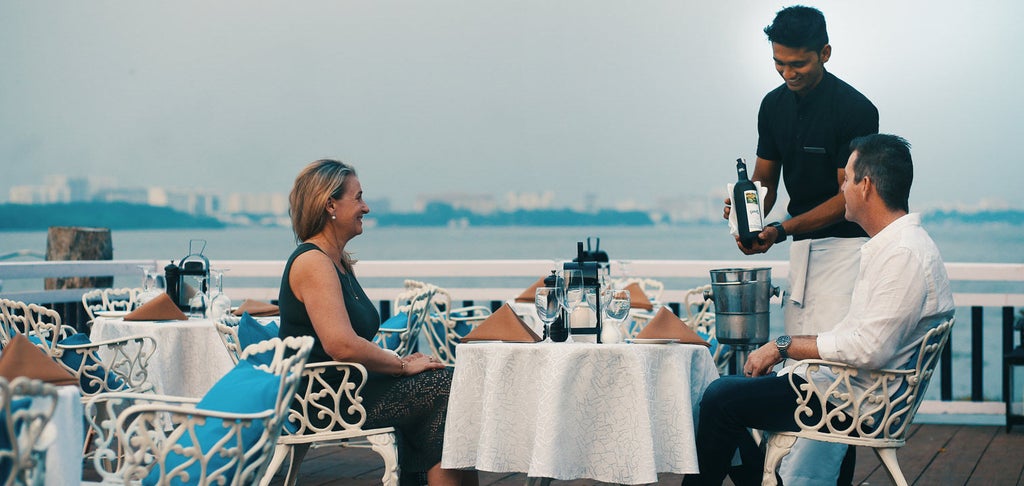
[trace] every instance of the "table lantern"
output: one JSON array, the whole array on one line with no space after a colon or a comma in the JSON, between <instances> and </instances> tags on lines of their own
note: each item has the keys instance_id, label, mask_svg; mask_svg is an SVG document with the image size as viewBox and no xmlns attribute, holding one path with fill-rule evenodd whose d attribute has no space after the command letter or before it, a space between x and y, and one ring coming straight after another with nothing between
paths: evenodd
<instances>
[{"instance_id":1,"label":"table lantern","mask_svg":"<svg viewBox=\"0 0 1024 486\"><path fill-rule=\"evenodd\" d=\"M580 283L584 290L584 298L583 307L587 308L586 295L592 292L593 298L597 300L595 304L596 326L572 326L571 314L564 316L567 322L570 334L591 334L595 335L596 342L601 343L600 331L602 318L600 296L599 262L592 260L593 256L589 251L584 251L582 242L577 242L577 258L572 262L563 263L563 279L568 271L579 271L582 277ZM567 290L575 282L565 282Z\"/></svg>"},{"instance_id":2,"label":"table lantern","mask_svg":"<svg viewBox=\"0 0 1024 486\"><path fill-rule=\"evenodd\" d=\"M203 255L206 245L206 240L189 240L189 254L182 258L176 266L172 263L165 268L167 283L167 291L180 309L186 312L193 310L190 302L196 294L208 294L210 271L209 260ZM199 250L195 251L193 247L201 242Z\"/></svg>"}]
</instances>

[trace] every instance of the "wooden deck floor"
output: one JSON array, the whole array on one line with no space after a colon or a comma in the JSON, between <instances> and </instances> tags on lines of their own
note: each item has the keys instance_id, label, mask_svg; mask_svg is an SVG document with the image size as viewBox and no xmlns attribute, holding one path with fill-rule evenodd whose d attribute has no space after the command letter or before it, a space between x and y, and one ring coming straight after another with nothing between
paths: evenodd
<instances>
[{"instance_id":1,"label":"wooden deck floor","mask_svg":"<svg viewBox=\"0 0 1024 486\"><path fill-rule=\"evenodd\" d=\"M933 485L1024 486L1024 427L1017 427L1008 435L1003 426L913 425L907 445L898 452L900 465L909 483L929 486ZM310 450L301 469L298 484L302 486L366 486L380 484L383 463L377 455L368 449L345 449L333 447ZM885 485L890 484L884 469L873 453L863 448L858 450L855 485ZM480 472L480 485L524 485L525 474ZM570 481L552 481L555 486L567 485L578 486L607 484L591 480L581 479ZM677 486L681 483L681 475L661 474L657 484ZM87 462L84 475L86 480L98 480ZM280 486L284 481L284 474L282 470L270 484Z\"/></svg>"},{"instance_id":2,"label":"wooden deck floor","mask_svg":"<svg viewBox=\"0 0 1024 486\"><path fill-rule=\"evenodd\" d=\"M927 485L977 485L981 486L1024 485L1024 427L1018 427L1008 434L1002 426L928 425L914 425L906 446L898 452L900 465L910 484ZM383 462L371 451L363 449L322 448L311 450L301 469L298 484L305 486L366 485L379 485ZM885 472L873 453L863 448L858 450L855 485L881 485L890 484ZM505 474L480 472L480 485L523 485L525 480L525 474ZM657 484L679 486L681 475L661 474ZM582 485L605 484L590 480L554 481L554 485ZM283 473L279 473L272 484L283 485Z\"/></svg>"}]
</instances>

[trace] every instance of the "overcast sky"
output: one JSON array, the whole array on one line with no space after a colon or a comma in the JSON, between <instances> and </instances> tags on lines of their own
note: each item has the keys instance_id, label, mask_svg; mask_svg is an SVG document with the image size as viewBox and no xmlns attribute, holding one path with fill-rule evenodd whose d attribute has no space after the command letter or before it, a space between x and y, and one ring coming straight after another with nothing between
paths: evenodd
<instances>
[{"instance_id":1,"label":"overcast sky","mask_svg":"<svg viewBox=\"0 0 1024 486\"><path fill-rule=\"evenodd\" d=\"M0 10L0 201L12 185L37 184L45 174L115 175L123 186L206 187L227 192L287 192L298 170L313 159L335 156L356 165L368 198L390 197L400 210L411 205L416 193L556 191L556 205L576 205L586 192L597 193L600 206L626 199L649 205L655 198L721 192L734 177L735 157L755 158L757 105L765 93L780 84L762 29L785 3L769 1L451 0L351 1L2 1ZM808 1L826 14L834 54L826 67L870 98L880 110L882 131L900 134L912 141L917 172L911 208L997 198L1017 208L1024 175L1020 144L1024 137L1021 47L1024 43L1024 1L909 1Z\"/></svg>"}]
</instances>

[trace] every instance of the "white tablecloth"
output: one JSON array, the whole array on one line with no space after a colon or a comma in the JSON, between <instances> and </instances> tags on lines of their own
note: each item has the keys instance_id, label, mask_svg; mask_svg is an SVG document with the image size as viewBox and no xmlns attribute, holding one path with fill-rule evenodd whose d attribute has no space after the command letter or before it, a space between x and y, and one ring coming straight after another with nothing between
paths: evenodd
<instances>
[{"instance_id":1,"label":"white tablecloth","mask_svg":"<svg viewBox=\"0 0 1024 486\"><path fill-rule=\"evenodd\" d=\"M225 374L234 366L212 320L206 319L192 319L185 321L125 321L119 318L96 318L93 323L90 338L94 342L137 335L149 335L154 337L157 348L149 363L149 379L156 387L158 394L200 398Z\"/></svg>"},{"instance_id":2,"label":"white tablecloth","mask_svg":"<svg viewBox=\"0 0 1024 486\"><path fill-rule=\"evenodd\" d=\"M84 408L82 403L80 390L77 385L57 387L58 393L58 398L54 414L48 427L55 435L46 450L45 469L45 486L61 486L80 483L82 475L82 452L84 441Z\"/></svg>"},{"instance_id":3,"label":"white tablecloth","mask_svg":"<svg viewBox=\"0 0 1024 486\"><path fill-rule=\"evenodd\" d=\"M497 472L525 472L528 476L561 479L589 478L611 483L636 484L656 482L658 472L687 473L698 472L695 442L695 420L703 390L719 375L708 351L704 346L673 344L545 344L481 343L459 345L449 404L442 460L444 468L469 468Z\"/></svg>"}]
</instances>

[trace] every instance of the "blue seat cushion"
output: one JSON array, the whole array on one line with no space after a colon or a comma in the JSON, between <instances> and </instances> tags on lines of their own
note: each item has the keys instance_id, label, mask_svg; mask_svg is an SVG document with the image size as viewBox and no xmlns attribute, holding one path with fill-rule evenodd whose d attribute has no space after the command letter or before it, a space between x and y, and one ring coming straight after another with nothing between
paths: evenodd
<instances>
[{"instance_id":1,"label":"blue seat cushion","mask_svg":"<svg viewBox=\"0 0 1024 486\"><path fill-rule=\"evenodd\" d=\"M117 374L110 370L105 368L89 355L85 355L85 367L91 369L81 375L80 382L83 394L90 395L102 392L102 387L93 381L96 377L106 382L106 387L110 390L119 390L126 385ZM65 349L60 356L60 361L70 368L77 370L82 369L82 355L70 349ZM61 340L56 343L63 346L75 346L92 343L85 334L79 333ZM97 366L93 370L92 366Z\"/></svg>"},{"instance_id":2,"label":"blue seat cushion","mask_svg":"<svg viewBox=\"0 0 1024 486\"><path fill-rule=\"evenodd\" d=\"M408 316L405 312L401 312L384 321L380 326L380 329L385 330L402 330L406 329L408 321ZM382 344L384 348L392 350L397 350L400 344L400 336L396 333L390 333L382 335Z\"/></svg>"},{"instance_id":3,"label":"blue seat cushion","mask_svg":"<svg viewBox=\"0 0 1024 486\"><path fill-rule=\"evenodd\" d=\"M246 312L241 316L238 327L238 332L239 344L242 350L251 345L267 340L278 337L279 333L279 327L276 321L272 321L266 324L262 324ZM247 359L255 364L265 364L269 365L273 358L273 352L268 352L251 355Z\"/></svg>"},{"instance_id":4,"label":"blue seat cushion","mask_svg":"<svg viewBox=\"0 0 1024 486\"><path fill-rule=\"evenodd\" d=\"M236 413L257 413L272 409L275 405L281 382L280 377L257 368L249 361L240 361L233 369L218 381L196 405L197 409ZM205 452L224 436L225 430L222 419L208 418L205 424L196 427L196 437L201 449ZM243 428L240 435L243 449L247 449L257 442L265 429L257 423L250 427ZM196 463L187 468L190 481L186 483L176 476L169 484L173 485L199 484L200 465ZM187 460L186 456L171 451L166 460L166 466L169 470L182 464ZM209 459L207 471L223 467L228 463L228 459L216 454ZM142 483L147 486L156 485L159 481L160 474L159 467L155 467ZM184 448L192 447L193 443L188 433L178 439L178 445ZM233 470L226 477L228 484L233 479ZM238 440L233 437L231 444Z\"/></svg>"}]
</instances>

